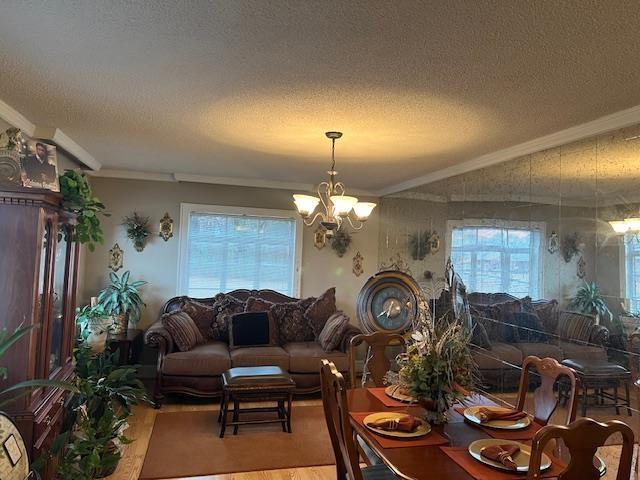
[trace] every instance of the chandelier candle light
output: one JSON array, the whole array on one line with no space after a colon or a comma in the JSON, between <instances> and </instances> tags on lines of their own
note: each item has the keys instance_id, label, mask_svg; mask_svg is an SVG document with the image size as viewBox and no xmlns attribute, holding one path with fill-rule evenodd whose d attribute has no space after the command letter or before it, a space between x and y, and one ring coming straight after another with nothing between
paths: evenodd
<instances>
[{"instance_id":1,"label":"chandelier candle light","mask_svg":"<svg viewBox=\"0 0 640 480\"><path fill-rule=\"evenodd\" d=\"M306 226L312 226L318 218L320 223L327 231L332 233L340 229L346 219L355 230L363 228L365 222L377 204L369 202L359 202L356 197L345 195L345 185L341 182L335 182L335 178L338 173L335 169L335 141L343 136L341 132L326 132L325 134L332 142L332 161L331 168L328 172L329 180L319 184L317 190L317 196L298 194L293 195L295 205ZM313 214L320 201L325 209ZM352 211L356 218L355 222L350 215Z\"/></svg>"}]
</instances>

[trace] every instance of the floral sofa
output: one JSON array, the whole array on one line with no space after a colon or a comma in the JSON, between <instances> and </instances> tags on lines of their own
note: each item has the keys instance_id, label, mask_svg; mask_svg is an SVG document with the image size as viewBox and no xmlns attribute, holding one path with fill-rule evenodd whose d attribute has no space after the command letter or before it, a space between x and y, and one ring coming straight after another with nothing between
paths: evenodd
<instances>
[{"instance_id":1,"label":"floral sofa","mask_svg":"<svg viewBox=\"0 0 640 480\"><path fill-rule=\"evenodd\" d=\"M319 372L321 359L326 358L333 362L342 373L347 374L349 368L348 347L350 339L361 332L357 327L349 324L334 336L335 349L327 351L319 344L318 337L327 319L336 312L334 287L317 298L296 299L271 290L236 290L210 298L193 299L185 296L170 298L161 309L160 318L145 332L145 344L158 349L158 355L154 399L156 408L160 407L166 393L179 393L202 397L215 397L221 394L221 375L229 368L243 366L277 365L291 374L297 385L296 393L309 393L318 391L320 384ZM267 311L277 333L273 342L266 346L258 346L229 348L229 322L232 315L246 311ZM187 351L181 351L162 321L163 317L177 311L186 311L190 316L206 341Z\"/></svg>"},{"instance_id":2,"label":"floral sofa","mask_svg":"<svg viewBox=\"0 0 640 480\"><path fill-rule=\"evenodd\" d=\"M473 355L485 383L493 387L510 388L517 385L523 359L530 355L555 358L559 361L568 358L581 360L586 359L607 359L606 345L608 341L609 332L605 326L596 325L594 316L559 309L557 300L531 300L530 296L520 299L505 293L488 294L482 293L470 293L468 297L474 330L473 337Z\"/></svg>"}]
</instances>

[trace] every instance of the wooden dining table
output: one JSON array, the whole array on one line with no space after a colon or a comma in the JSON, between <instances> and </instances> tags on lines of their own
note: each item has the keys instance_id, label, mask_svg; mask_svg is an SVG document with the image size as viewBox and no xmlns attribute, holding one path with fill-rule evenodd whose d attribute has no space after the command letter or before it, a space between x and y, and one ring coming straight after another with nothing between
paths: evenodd
<instances>
[{"instance_id":1,"label":"wooden dining table","mask_svg":"<svg viewBox=\"0 0 640 480\"><path fill-rule=\"evenodd\" d=\"M376 439L376 435L351 417L351 423L355 431L380 458L397 476L409 480L475 480L468 473L436 445L424 446L410 446L399 448L383 448ZM452 408L447 414L448 422L443 425L435 425L431 428L449 441L449 446L458 447L466 447L475 440L491 438L483 429L469 424L465 421L463 416ZM365 388L356 388L348 391L348 405L350 413L393 411L401 411L405 408L407 412L419 416L424 410L419 406L410 406L401 408L386 406ZM481 395L474 395L468 399L465 406L482 405L497 405L493 400Z\"/></svg>"}]
</instances>

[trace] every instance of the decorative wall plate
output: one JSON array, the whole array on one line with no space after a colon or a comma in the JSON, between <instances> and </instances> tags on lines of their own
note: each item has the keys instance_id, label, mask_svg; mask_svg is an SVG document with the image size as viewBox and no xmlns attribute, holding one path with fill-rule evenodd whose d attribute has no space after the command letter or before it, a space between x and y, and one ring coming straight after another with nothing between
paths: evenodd
<instances>
[{"instance_id":1,"label":"decorative wall plate","mask_svg":"<svg viewBox=\"0 0 640 480\"><path fill-rule=\"evenodd\" d=\"M353 265L352 270L354 274L358 277L363 273L363 257L359 251L358 251L354 257L353 258Z\"/></svg>"},{"instance_id":2,"label":"decorative wall plate","mask_svg":"<svg viewBox=\"0 0 640 480\"><path fill-rule=\"evenodd\" d=\"M109 252L109 262L108 267L115 272L122 268L123 264L123 257L124 253L117 243L113 247Z\"/></svg>"},{"instance_id":3,"label":"decorative wall plate","mask_svg":"<svg viewBox=\"0 0 640 480\"><path fill-rule=\"evenodd\" d=\"M166 242L169 238L173 237L173 223L174 223L173 219L169 215L167 211L160 221L159 236Z\"/></svg>"},{"instance_id":4,"label":"decorative wall plate","mask_svg":"<svg viewBox=\"0 0 640 480\"><path fill-rule=\"evenodd\" d=\"M326 229L320 225L319 225L314 232L314 246L319 250L320 250L325 247L326 241Z\"/></svg>"},{"instance_id":5,"label":"decorative wall plate","mask_svg":"<svg viewBox=\"0 0 640 480\"><path fill-rule=\"evenodd\" d=\"M0 149L0 185L15 186L21 186L21 177L20 156L16 151L5 149Z\"/></svg>"},{"instance_id":6,"label":"decorative wall plate","mask_svg":"<svg viewBox=\"0 0 640 480\"><path fill-rule=\"evenodd\" d=\"M26 450L25 444L16 426L10 418L0 412L0 444L2 445L0 449L0 478L4 480L25 480L29 475L29 471L28 454Z\"/></svg>"},{"instance_id":7,"label":"decorative wall plate","mask_svg":"<svg viewBox=\"0 0 640 480\"><path fill-rule=\"evenodd\" d=\"M422 295L419 285L411 276L398 270L385 270L378 273L369 278L359 293L357 301L357 316L362 329L367 333L372 333L377 331L401 333L409 329L418 314L418 302Z\"/></svg>"}]
</instances>

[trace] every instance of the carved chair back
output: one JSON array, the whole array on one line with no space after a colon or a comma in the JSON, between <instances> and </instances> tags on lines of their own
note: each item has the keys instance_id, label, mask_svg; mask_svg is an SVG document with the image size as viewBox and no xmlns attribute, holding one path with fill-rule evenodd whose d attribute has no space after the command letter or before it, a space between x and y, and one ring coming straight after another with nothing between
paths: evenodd
<instances>
[{"instance_id":1,"label":"carved chair back","mask_svg":"<svg viewBox=\"0 0 640 480\"><path fill-rule=\"evenodd\" d=\"M634 436L632 429L624 423L617 420L601 423L589 418L582 418L566 426L546 426L537 432L532 443L532 449L527 480L532 480L540 478L540 470L541 456L547 444L553 440L560 439L569 450L571 457L566 469L557 479L562 480L596 480L600 478L600 471L594 464L594 456L598 448L604 445L607 439L614 433L622 434L623 444L616 479L621 480L628 480L631 476Z\"/></svg>"},{"instance_id":2,"label":"carved chair back","mask_svg":"<svg viewBox=\"0 0 640 480\"><path fill-rule=\"evenodd\" d=\"M389 346L400 346L403 352L406 347L406 342L402 335L396 333L378 332L368 334L360 334L353 337L350 342L349 349L351 388L357 388L357 379L355 361L356 356L355 351L356 347L364 342L368 347L368 353L365 367L370 375L376 388L384 386L384 377L391 368L391 362L387 351Z\"/></svg>"},{"instance_id":3,"label":"carved chair back","mask_svg":"<svg viewBox=\"0 0 640 480\"><path fill-rule=\"evenodd\" d=\"M336 472L338 480L350 479L355 480L364 480L359 465L358 452L354 440L354 436L349 417L346 392L347 388L344 378L332 362L323 358L320 372L322 397L325 417L336 461Z\"/></svg>"},{"instance_id":4,"label":"carved chair back","mask_svg":"<svg viewBox=\"0 0 640 480\"><path fill-rule=\"evenodd\" d=\"M546 425L557 407L559 400L554 391L554 385L559 378L564 377L569 383L566 424L572 423L576 415L577 389L576 376L574 370L562 365L552 358L541 358L534 356L527 356L523 362L516 409L523 412L529 387L529 373L532 368L536 369L541 381L541 385L533 391L534 409L534 417L536 422L542 425Z\"/></svg>"}]
</instances>

